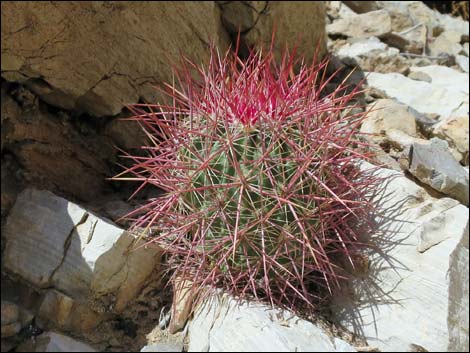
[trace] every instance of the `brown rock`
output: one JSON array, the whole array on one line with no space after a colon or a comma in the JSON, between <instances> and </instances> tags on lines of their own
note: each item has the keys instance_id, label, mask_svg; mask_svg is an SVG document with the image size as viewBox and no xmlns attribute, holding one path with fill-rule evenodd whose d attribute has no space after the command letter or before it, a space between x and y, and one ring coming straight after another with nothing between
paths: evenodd
<instances>
[{"instance_id":1,"label":"brown rock","mask_svg":"<svg viewBox=\"0 0 470 353\"><path fill-rule=\"evenodd\" d=\"M192 312L194 302L196 294L195 292L195 288L192 287L193 283L187 280L176 279L173 286L174 290L172 308L172 314L170 323L169 328L170 333L175 333L182 329L185 325L188 319Z\"/></svg>"},{"instance_id":2,"label":"brown rock","mask_svg":"<svg viewBox=\"0 0 470 353\"><path fill-rule=\"evenodd\" d=\"M259 47L260 45L269 46L271 42L274 26L276 29L275 35L276 45L276 51L279 58L281 49L284 49L286 45L291 49L297 44L299 53L304 55L308 58L312 58L316 50L318 44L319 48L318 56L322 57L326 52L325 19L326 18L324 2L296 1L249 1L245 2L239 1L235 3L248 3L257 13L257 19L247 34L244 35L243 39L247 47ZM238 28L238 23L234 22L234 28ZM230 13L226 13L225 17L231 17Z\"/></svg>"},{"instance_id":3,"label":"brown rock","mask_svg":"<svg viewBox=\"0 0 470 353\"><path fill-rule=\"evenodd\" d=\"M383 10L379 10L338 20L326 26L326 30L330 36L340 35L357 38L379 37L391 32L391 18L387 11Z\"/></svg>"},{"instance_id":4,"label":"brown rock","mask_svg":"<svg viewBox=\"0 0 470 353\"><path fill-rule=\"evenodd\" d=\"M188 56L198 62L208 57L208 43L212 40L224 51L228 45L228 38L222 27L219 10L214 2L120 2L4 2L1 6L1 27L2 77L10 81L23 82L49 104L67 109L87 112L95 116L116 115L128 102L137 102L140 96L150 101L155 98L156 92L150 85L171 79L170 63L174 62L181 50Z\"/></svg>"},{"instance_id":5,"label":"brown rock","mask_svg":"<svg viewBox=\"0 0 470 353\"><path fill-rule=\"evenodd\" d=\"M56 290L48 290L45 295L41 303L38 311L37 320L38 325L43 328L57 328L63 330L69 330L75 332L88 332L98 325L110 315L103 313L99 313L93 310L91 305L85 302L80 302Z\"/></svg>"},{"instance_id":6,"label":"brown rock","mask_svg":"<svg viewBox=\"0 0 470 353\"><path fill-rule=\"evenodd\" d=\"M6 325L14 323L18 321L19 317L19 310L17 305L13 303L6 301L2 300L1 303L1 326Z\"/></svg>"}]
</instances>

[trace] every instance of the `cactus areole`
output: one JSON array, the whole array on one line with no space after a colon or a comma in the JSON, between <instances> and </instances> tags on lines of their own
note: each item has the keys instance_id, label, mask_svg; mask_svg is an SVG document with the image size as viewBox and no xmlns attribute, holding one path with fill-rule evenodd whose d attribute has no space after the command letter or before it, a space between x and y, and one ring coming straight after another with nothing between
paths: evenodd
<instances>
[{"instance_id":1,"label":"cactus areole","mask_svg":"<svg viewBox=\"0 0 470 353\"><path fill-rule=\"evenodd\" d=\"M252 52L245 61L232 52L221 55L213 48L208 66L198 66L185 58L175 73L174 83L165 85L164 91L172 98L169 104L133 104L130 108L152 143L144 148L146 156L127 156L133 163L114 179L138 181L136 193L148 184L164 190L163 196L152 199L126 217L134 221L132 230L145 235L149 241L158 243L166 251L169 267L176 276L188 278L197 286L220 288L240 298L252 298L296 310L301 307L314 308L319 301L339 287L343 272L337 260L339 256L351 260L364 243L363 239L372 230L375 205L370 196L378 180L358 167L358 161L371 157L359 137L358 129L366 113L351 113L351 103L361 90L340 83L331 93L324 93L333 76L325 78L327 60L309 65L285 50L280 63L276 62L272 48L265 51Z\"/></svg>"}]
</instances>

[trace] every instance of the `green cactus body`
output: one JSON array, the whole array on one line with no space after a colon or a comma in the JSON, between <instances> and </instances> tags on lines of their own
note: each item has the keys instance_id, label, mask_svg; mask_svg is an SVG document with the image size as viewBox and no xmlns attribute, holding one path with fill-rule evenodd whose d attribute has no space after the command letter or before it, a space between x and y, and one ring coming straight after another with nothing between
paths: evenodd
<instances>
[{"instance_id":1,"label":"green cactus body","mask_svg":"<svg viewBox=\"0 0 470 353\"><path fill-rule=\"evenodd\" d=\"M283 230L288 230L292 233L296 232L301 236L293 213L287 204L278 205L277 196L285 194L284 189L290 182L300 166L291 156L304 148L299 142L296 146L297 152L287 143L273 136L267 135L271 130L264 130L265 136L261 137L261 132L255 128L248 128L240 124L236 129L227 133L224 126L218 126L216 132L212 131L214 124L203 124L208 127L203 133L191 136L188 147L182 146L179 150L179 158L193 171L190 176L190 189L181 194L185 209L189 213L204 210L211 223L207 230L206 239L211 240L232 236L237 231L239 244L233 256L229 258L228 262L234 271L242 271L246 269L248 261L257 262L260 255L259 243L260 231L264 232L266 254L273 257L279 246L283 246ZM291 197L291 202L296 205L295 210L301 215L302 210L311 210L314 206L312 201L307 202L300 197ZM299 195L312 192L313 183L308 183L303 175L296 181L296 185L302 185L295 191ZM228 249L224 248L213 253L211 265ZM229 219L224 219L216 214L223 210L224 214L234 215ZM289 258L279 257L278 262L284 265L288 264ZM302 141L297 133L290 132L290 138L297 136L293 141ZM256 221L267 215L268 222L261 223ZM213 245L207 245L204 251L213 251ZM220 133L225 133L227 138L221 138ZM291 248L291 257L297 249ZM212 138L213 133L217 133L217 138ZM238 224L235 217L239 213ZM268 168L272 176L268 177ZM311 228L315 229L315 221ZM263 270L258 275L263 276ZM229 183L234 185L226 187Z\"/></svg>"}]
</instances>

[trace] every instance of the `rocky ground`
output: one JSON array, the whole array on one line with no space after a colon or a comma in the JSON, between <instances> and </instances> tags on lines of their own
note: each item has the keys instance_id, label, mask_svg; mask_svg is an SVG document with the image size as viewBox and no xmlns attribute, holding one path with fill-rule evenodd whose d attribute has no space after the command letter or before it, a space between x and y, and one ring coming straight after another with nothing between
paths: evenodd
<instances>
[{"instance_id":1,"label":"rocky ground","mask_svg":"<svg viewBox=\"0 0 470 353\"><path fill-rule=\"evenodd\" d=\"M1 343L2 351L342 351L468 351L469 239L469 22L437 12L418 1L330 1L324 5L312 4L280 5L267 2L206 2L204 8L166 7L160 14L122 2L105 6L97 2L83 7L71 3L46 9L40 6L24 12L16 5L2 8L2 261ZM355 279L337 295L319 317L303 318L258 304L238 303L226 295L211 296L190 315L192 299L184 286L174 293L162 271L161 249L149 246L133 247L135 236L125 231L126 224L115 221L139 202L125 202L130 190L104 181L115 172L117 159L113 144L129 150L138 146L142 136L126 122L120 121L124 101L154 99L148 85L168 79L169 73L156 57L177 54L172 42L185 43L195 58L204 58L209 33L217 33L218 46L226 48L238 28L242 28L244 46L269 40L268 29L282 15L288 30L279 29L281 39L293 41L292 32L305 32L303 46L315 39L325 23L331 70L356 71L348 78L352 83L364 81L366 92L354 108L371 110L360 130L377 146L377 162L383 165L377 173L392 177L378 196L386 212L379 218L380 227L374 236L382 252L370 253L362 270L353 272ZM134 48L119 51L118 37L109 36L116 23L115 12L128 24L123 35L133 38ZM100 36L108 36L103 56L90 61L98 39L86 34L96 21L101 21ZM154 16L177 16L184 24L169 34L170 20L150 28ZM54 26L41 20L40 12L53 11ZM145 47L144 60L137 65L131 53ZM154 32L173 38L166 43L152 42ZM69 25L80 15L84 24L78 33ZM4 27L4 10L17 17ZM82 48L73 45L75 38L86 38ZM320 14L314 25L306 14ZM81 64L66 66L74 58ZM160 45L173 49L165 53ZM25 39L34 38L24 46Z\"/></svg>"}]
</instances>

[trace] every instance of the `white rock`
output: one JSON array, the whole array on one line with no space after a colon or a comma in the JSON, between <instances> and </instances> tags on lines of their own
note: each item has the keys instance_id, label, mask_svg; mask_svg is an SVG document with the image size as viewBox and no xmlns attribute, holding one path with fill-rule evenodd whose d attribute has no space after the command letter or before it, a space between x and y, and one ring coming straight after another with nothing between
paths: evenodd
<instances>
[{"instance_id":1,"label":"white rock","mask_svg":"<svg viewBox=\"0 0 470 353\"><path fill-rule=\"evenodd\" d=\"M82 342L76 340L70 337L58 333L52 332L46 332L26 342L22 343L20 350L16 350L23 352L29 351L36 352L97 352L92 347Z\"/></svg>"},{"instance_id":2,"label":"white rock","mask_svg":"<svg viewBox=\"0 0 470 353\"><path fill-rule=\"evenodd\" d=\"M158 344L154 344L145 346L139 351L142 352L182 352L183 350L183 344L167 343L160 343Z\"/></svg>"},{"instance_id":3,"label":"white rock","mask_svg":"<svg viewBox=\"0 0 470 353\"><path fill-rule=\"evenodd\" d=\"M353 67L358 66L360 67L362 71L387 72L405 72L409 69L409 65L406 59L399 55L399 49L395 48L390 48L375 37L366 38L350 39L348 43L341 47L339 49L336 53L339 59L345 64Z\"/></svg>"},{"instance_id":4,"label":"white rock","mask_svg":"<svg viewBox=\"0 0 470 353\"><path fill-rule=\"evenodd\" d=\"M469 350L469 280L469 227L467 223L465 234L461 241L451 255L449 273L449 319L448 323L449 327L449 342L448 351L464 352ZM462 282L462 278L467 279Z\"/></svg>"},{"instance_id":5,"label":"white rock","mask_svg":"<svg viewBox=\"0 0 470 353\"><path fill-rule=\"evenodd\" d=\"M468 93L463 92L465 89L461 86L457 88L450 86L443 87L443 85L413 80L397 73L390 73L384 74L380 73L370 72L367 77L367 82L369 86L383 91L389 98L394 98L400 102L410 106L420 113L435 113L444 118L451 116L456 116L468 114L468 108L469 104L468 97Z\"/></svg>"},{"instance_id":6,"label":"white rock","mask_svg":"<svg viewBox=\"0 0 470 353\"><path fill-rule=\"evenodd\" d=\"M441 88L460 93L464 93L469 94L469 75L458 71L448 67L439 65L430 65L428 66L414 67L410 67L410 72L423 72L430 76L432 81L431 82L432 86Z\"/></svg>"},{"instance_id":7,"label":"white rock","mask_svg":"<svg viewBox=\"0 0 470 353\"><path fill-rule=\"evenodd\" d=\"M433 135L448 141L452 148L456 150L462 157L458 160L468 165L469 145L469 118L468 114L463 116L452 117L442 120L434 126L432 131Z\"/></svg>"},{"instance_id":8,"label":"white rock","mask_svg":"<svg viewBox=\"0 0 470 353\"><path fill-rule=\"evenodd\" d=\"M391 32L391 18L387 11L383 10L379 10L361 14L362 15L349 16L345 18L334 21L333 23L326 26L327 34L334 35L343 35L358 38L364 38L376 36L377 37L387 33Z\"/></svg>"},{"instance_id":9,"label":"white rock","mask_svg":"<svg viewBox=\"0 0 470 353\"><path fill-rule=\"evenodd\" d=\"M240 304L225 294L224 296L213 296L197 309L193 318L190 322L188 331L189 339L188 351L192 352L211 351L209 352L226 351L251 352L262 351L292 352L297 351L324 352L347 351L356 351L349 344L337 338L333 341L322 329L307 321L303 320L292 314L272 309L264 305L244 302Z\"/></svg>"},{"instance_id":10,"label":"white rock","mask_svg":"<svg viewBox=\"0 0 470 353\"><path fill-rule=\"evenodd\" d=\"M99 218L77 205L46 191L27 189L19 195L8 218L5 230L6 245L5 252L5 268L27 280L31 284L38 287L55 287L74 299L91 297L95 298L105 298L107 304L112 305L116 311L121 311L142 287L145 280L158 265L160 250L155 247L140 247L133 249L135 237L107 220Z\"/></svg>"},{"instance_id":11,"label":"white rock","mask_svg":"<svg viewBox=\"0 0 470 353\"><path fill-rule=\"evenodd\" d=\"M469 71L469 60L468 56L461 55L457 55L456 57L456 61L459 66L464 72L468 73Z\"/></svg>"},{"instance_id":12,"label":"white rock","mask_svg":"<svg viewBox=\"0 0 470 353\"><path fill-rule=\"evenodd\" d=\"M460 18L455 17L447 14L441 14L437 12L436 13L437 17L438 15L439 24L447 31L451 31L459 33L462 36L468 36L469 34L469 25L468 21L465 21Z\"/></svg>"},{"instance_id":13,"label":"white rock","mask_svg":"<svg viewBox=\"0 0 470 353\"><path fill-rule=\"evenodd\" d=\"M339 322L347 328L361 336L366 338L370 346L378 347L382 351L411 351L413 345L419 345L429 351L447 351L452 337L462 337L468 327L465 322L459 321L461 316L468 315L468 306L464 307L466 298L462 297L466 290L458 290L459 286L468 285L468 270L457 273L452 262L452 254L462 248L461 244L469 234L464 232L468 224L468 209L453 199L445 198L437 200L401 173L386 169L380 169L376 172L383 177L392 177L384 185L384 190L380 195L385 212L377 234L377 240L382 239L380 246L384 254L371 254L369 260L371 276L358 278L344 291L344 295L336 297L332 308ZM455 274L454 284L449 283L449 272ZM468 266L468 261L459 261L460 266ZM456 313L455 309L462 309L464 313Z\"/></svg>"},{"instance_id":14,"label":"white rock","mask_svg":"<svg viewBox=\"0 0 470 353\"><path fill-rule=\"evenodd\" d=\"M348 43L341 47L337 52L338 57L343 60L345 58L352 58L360 56L366 56L370 54L375 51L380 51L387 50L388 46L380 41L377 37L371 37L369 38L362 39L352 43Z\"/></svg>"},{"instance_id":15,"label":"white rock","mask_svg":"<svg viewBox=\"0 0 470 353\"><path fill-rule=\"evenodd\" d=\"M430 186L436 190L458 200L468 206L469 202L469 183L468 176L464 169L453 157L450 152L446 141L436 138L432 138L429 144L425 144L413 143L410 155L410 162L409 171L422 182Z\"/></svg>"},{"instance_id":16,"label":"white rock","mask_svg":"<svg viewBox=\"0 0 470 353\"><path fill-rule=\"evenodd\" d=\"M361 133L372 134L377 134L380 136L371 136L370 139L378 143L390 137L390 133L398 130L412 137L416 137L417 135L416 123L414 115L409 111L408 106L398 103L391 99L379 99L370 106L371 111L366 119L363 123L360 129Z\"/></svg>"},{"instance_id":17,"label":"white rock","mask_svg":"<svg viewBox=\"0 0 470 353\"><path fill-rule=\"evenodd\" d=\"M357 15L356 14L356 13L347 6L345 5L343 1L330 1L327 5L327 14L332 17L336 19L337 18L344 18Z\"/></svg>"}]
</instances>

